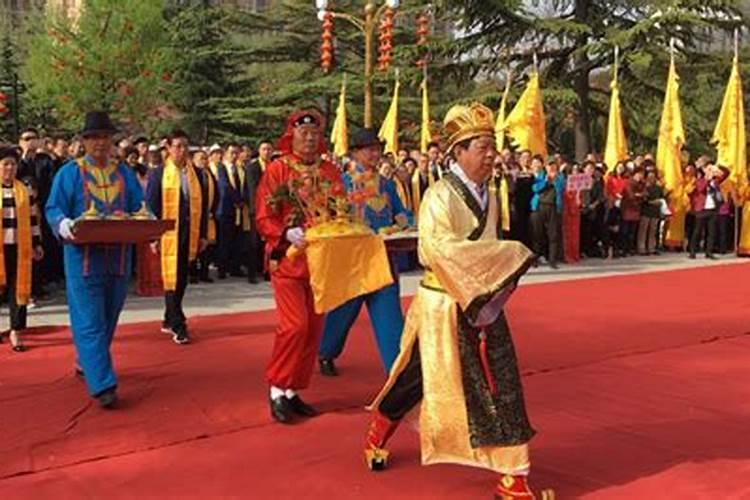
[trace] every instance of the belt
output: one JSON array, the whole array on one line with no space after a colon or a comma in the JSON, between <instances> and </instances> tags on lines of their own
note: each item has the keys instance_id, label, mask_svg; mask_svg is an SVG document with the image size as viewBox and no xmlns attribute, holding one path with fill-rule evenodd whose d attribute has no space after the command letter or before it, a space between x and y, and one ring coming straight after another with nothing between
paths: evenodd
<instances>
[{"instance_id":1,"label":"belt","mask_svg":"<svg viewBox=\"0 0 750 500\"><path fill-rule=\"evenodd\" d=\"M436 275L430 270L426 269L421 281L420 286L437 292L446 293L446 292Z\"/></svg>"}]
</instances>

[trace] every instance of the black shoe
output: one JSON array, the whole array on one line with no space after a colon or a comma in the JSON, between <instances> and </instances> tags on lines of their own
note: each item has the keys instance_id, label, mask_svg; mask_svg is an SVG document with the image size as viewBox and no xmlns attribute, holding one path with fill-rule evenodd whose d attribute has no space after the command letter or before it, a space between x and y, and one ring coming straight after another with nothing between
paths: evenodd
<instances>
[{"instance_id":1,"label":"black shoe","mask_svg":"<svg viewBox=\"0 0 750 500\"><path fill-rule=\"evenodd\" d=\"M558 264L555 262L550 262L550 264L549 264L551 269L556 270L558 269Z\"/></svg>"},{"instance_id":2,"label":"black shoe","mask_svg":"<svg viewBox=\"0 0 750 500\"><path fill-rule=\"evenodd\" d=\"M192 284L198 284L199 282L199 277L195 276L191 276L189 280L189 283Z\"/></svg>"},{"instance_id":3,"label":"black shoe","mask_svg":"<svg viewBox=\"0 0 750 500\"><path fill-rule=\"evenodd\" d=\"M314 417L319 414L317 410L303 401L297 394L293 398L287 399L289 406L293 412L299 415L309 417Z\"/></svg>"},{"instance_id":4,"label":"black shoe","mask_svg":"<svg viewBox=\"0 0 750 500\"><path fill-rule=\"evenodd\" d=\"M235 277L247 277L247 275L244 271L240 270L237 270L230 272L230 276Z\"/></svg>"},{"instance_id":5,"label":"black shoe","mask_svg":"<svg viewBox=\"0 0 750 500\"><path fill-rule=\"evenodd\" d=\"M179 345L184 345L190 343L190 339L186 327L178 328L174 331L172 338L173 342Z\"/></svg>"},{"instance_id":6,"label":"black shoe","mask_svg":"<svg viewBox=\"0 0 750 500\"><path fill-rule=\"evenodd\" d=\"M105 409L112 409L117 402L117 397L116 390L114 387L104 391L96 396L100 406Z\"/></svg>"},{"instance_id":7,"label":"black shoe","mask_svg":"<svg viewBox=\"0 0 750 500\"><path fill-rule=\"evenodd\" d=\"M202 276L200 277L200 281L206 283L214 283L214 280L208 276L206 275L207 276Z\"/></svg>"},{"instance_id":8,"label":"black shoe","mask_svg":"<svg viewBox=\"0 0 750 500\"><path fill-rule=\"evenodd\" d=\"M335 377L339 375L333 359L323 359L322 357L319 361L320 373L324 376Z\"/></svg>"},{"instance_id":9,"label":"black shoe","mask_svg":"<svg viewBox=\"0 0 750 500\"><path fill-rule=\"evenodd\" d=\"M688 258L691 259L696 259L696 255L692 253L690 253Z\"/></svg>"},{"instance_id":10,"label":"black shoe","mask_svg":"<svg viewBox=\"0 0 750 500\"><path fill-rule=\"evenodd\" d=\"M290 405L289 400L285 397L282 396L274 399L269 397L270 409L272 418L276 421L283 424L290 424L293 419L292 413L293 411Z\"/></svg>"},{"instance_id":11,"label":"black shoe","mask_svg":"<svg viewBox=\"0 0 750 500\"><path fill-rule=\"evenodd\" d=\"M259 282L257 276L253 275L249 276L248 277L248 283L251 284L258 284Z\"/></svg>"},{"instance_id":12,"label":"black shoe","mask_svg":"<svg viewBox=\"0 0 750 500\"><path fill-rule=\"evenodd\" d=\"M218 274L218 279L221 280L225 280L227 277L227 273L223 271L219 271Z\"/></svg>"},{"instance_id":13,"label":"black shoe","mask_svg":"<svg viewBox=\"0 0 750 500\"><path fill-rule=\"evenodd\" d=\"M715 255L711 254L707 254L706 257L706 259L712 260L716 260L718 259Z\"/></svg>"}]
</instances>

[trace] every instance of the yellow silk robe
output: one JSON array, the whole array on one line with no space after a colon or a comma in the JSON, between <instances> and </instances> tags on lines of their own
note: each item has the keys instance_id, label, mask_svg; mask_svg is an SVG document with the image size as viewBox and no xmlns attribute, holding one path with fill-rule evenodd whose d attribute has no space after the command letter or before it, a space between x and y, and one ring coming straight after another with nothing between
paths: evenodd
<instances>
[{"instance_id":1,"label":"yellow silk robe","mask_svg":"<svg viewBox=\"0 0 750 500\"><path fill-rule=\"evenodd\" d=\"M371 407L376 409L410 360L414 346L419 346L423 381L423 396L419 418L422 464L455 463L479 467L505 473L523 470L530 467L526 442L533 432L529 427L518 444L511 446L497 446L471 447L472 438L463 381L459 331L459 310L466 311L477 298L488 296L514 282L527 270L532 260L532 252L519 242L498 240L498 210L497 197L489 195L484 228L478 236L479 219L446 175L426 192L419 215L419 260L429 270L408 311L399 354L385 386ZM510 390L498 380L499 393ZM517 367L513 366L516 381L520 392ZM501 314L502 327L506 329L505 316ZM525 408L522 417L525 422Z\"/></svg>"}]
</instances>

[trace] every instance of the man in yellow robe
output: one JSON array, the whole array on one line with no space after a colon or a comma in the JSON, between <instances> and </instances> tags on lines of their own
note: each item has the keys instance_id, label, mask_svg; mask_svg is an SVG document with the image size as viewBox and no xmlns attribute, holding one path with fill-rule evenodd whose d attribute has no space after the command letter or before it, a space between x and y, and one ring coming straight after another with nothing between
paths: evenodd
<instances>
[{"instance_id":1,"label":"man in yellow robe","mask_svg":"<svg viewBox=\"0 0 750 500\"><path fill-rule=\"evenodd\" d=\"M453 160L449 171L426 192L419 214L419 258L426 272L407 316L400 352L385 386L372 405L374 415L366 438L365 457L372 470L385 468L388 452L383 448L402 418L420 402L419 427L423 464L456 463L489 469L501 474L494 494L498 499L536 498L528 486L527 478L530 466L527 443L534 434L527 417L516 357L503 306L534 259L532 252L520 242L501 241L502 227L497 198L488 194L487 183L491 176L495 157L494 120L492 111L480 104L453 107L444 119L447 153ZM552 498L552 492L542 492L540 498Z\"/></svg>"}]
</instances>

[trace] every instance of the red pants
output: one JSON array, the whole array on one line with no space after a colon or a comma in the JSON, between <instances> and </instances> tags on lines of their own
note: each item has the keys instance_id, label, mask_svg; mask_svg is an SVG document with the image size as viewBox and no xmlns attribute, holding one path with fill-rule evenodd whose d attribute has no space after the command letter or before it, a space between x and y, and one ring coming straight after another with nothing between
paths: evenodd
<instances>
[{"instance_id":1,"label":"red pants","mask_svg":"<svg viewBox=\"0 0 750 500\"><path fill-rule=\"evenodd\" d=\"M266 373L267 384L283 389L298 390L308 388L315 364L323 325L323 315L314 314L313 294L309 282L305 280L277 277L272 274L271 279L279 321L271 358Z\"/></svg>"}]
</instances>

